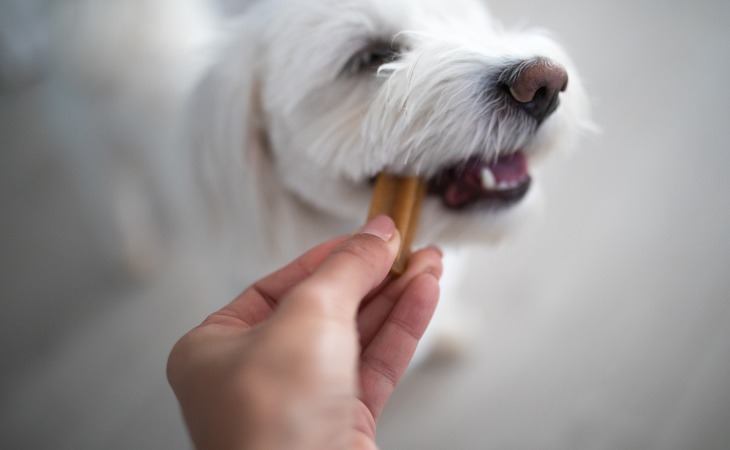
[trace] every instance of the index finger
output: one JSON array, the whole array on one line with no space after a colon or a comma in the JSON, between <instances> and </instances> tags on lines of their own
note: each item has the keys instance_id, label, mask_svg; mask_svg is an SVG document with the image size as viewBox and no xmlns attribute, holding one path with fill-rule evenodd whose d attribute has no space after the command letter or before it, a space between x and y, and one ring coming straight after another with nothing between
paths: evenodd
<instances>
[{"instance_id":1,"label":"index finger","mask_svg":"<svg viewBox=\"0 0 730 450\"><path fill-rule=\"evenodd\" d=\"M310 276L336 246L346 240L348 236L342 236L330 240L315 247L284 267L254 283L227 305L207 318L202 325L208 325L216 323L222 323L247 327L251 327L267 319L276 307L281 297L295 285Z\"/></svg>"},{"instance_id":2,"label":"index finger","mask_svg":"<svg viewBox=\"0 0 730 450\"><path fill-rule=\"evenodd\" d=\"M368 222L360 231L333 248L331 252L318 268L306 279L286 294L280 306L280 315L310 313L329 316L338 320L350 321L354 319L362 299L385 279L395 259L400 243L400 236L392 220L386 216L377 216Z\"/></svg>"}]
</instances>

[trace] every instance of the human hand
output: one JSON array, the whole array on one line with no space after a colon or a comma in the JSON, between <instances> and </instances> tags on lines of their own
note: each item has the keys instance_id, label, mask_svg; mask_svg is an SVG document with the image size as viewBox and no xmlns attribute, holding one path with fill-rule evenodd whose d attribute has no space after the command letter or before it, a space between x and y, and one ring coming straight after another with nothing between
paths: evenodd
<instances>
[{"instance_id":1,"label":"human hand","mask_svg":"<svg viewBox=\"0 0 730 450\"><path fill-rule=\"evenodd\" d=\"M378 216L356 234L331 240L311 250L287 266L254 284L233 301L180 339L171 352L168 362L168 379L178 399L191 436L198 450L261 449L375 449L375 422L407 366L436 306L442 257L436 248L428 248L415 253L405 273L397 279L387 275L397 253L400 237L389 217Z\"/></svg>"}]
</instances>

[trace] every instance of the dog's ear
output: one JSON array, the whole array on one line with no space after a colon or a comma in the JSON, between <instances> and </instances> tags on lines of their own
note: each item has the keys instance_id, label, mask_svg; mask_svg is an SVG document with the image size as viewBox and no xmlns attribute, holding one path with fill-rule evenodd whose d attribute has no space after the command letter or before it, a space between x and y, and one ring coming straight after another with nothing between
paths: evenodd
<instances>
[{"instance_id":1,"label":"dog's ear","mask_svg":"<svg viewBox=\"0 0 730 450\"><path fill-rule=\"evenodd\" d=\"M198 212L205 216L206 227L216 234L216 239L224 245L232 246L241 241L246 246L245 251L264 250L267 243L260 237L265 236L270 210L266 202L268 194L264 184L273 169L267 142L265 122L260 105L257 63L258 58L256 24L241 22L225 34L234 38L223 43L213 56L212 61L194 92L188 110L188 121L185 133L192 152L193 174L204 207Z\"/></svg>"}]
</instances>

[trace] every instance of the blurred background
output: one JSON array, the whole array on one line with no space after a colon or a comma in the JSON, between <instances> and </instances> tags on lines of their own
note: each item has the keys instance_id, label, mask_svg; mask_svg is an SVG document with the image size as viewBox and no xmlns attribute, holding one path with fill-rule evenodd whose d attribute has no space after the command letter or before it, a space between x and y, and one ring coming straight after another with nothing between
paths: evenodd
<instances>
[{"instance_id":1,"label":"blurred background","mask_svg":"<svg viewBox=\"0 0 730 450\"><path fill-rule=\"evenodd\" d=\"M426 364L404 380L379 423L379 442L383 450L497 449L730 450L730 182L724 174L730 167L727 122L730 105L730 3L725 0L673 1L513 0L489 2L493 12L508 25L542 26L553 31L575 59L591 95L595 119L603 133L584 139L575 153L549 161L540 178L548 205L541 220L498 248L475 252L458 300L476 323L470 347L447 364ZM164 372L167 353L177 338L229 298L230 292L214 283L212 256L201 243L175 241L176 224L169 221L177 190L175 175L163 156L174 149L181 99L197 75L198 51L209 36L207 11L192 1L154 0L92 1L0 0L0 411L0 447L4 449L178 449L190 447ZM235 10L235 1L220 2L227 11Z\"/></svg>"}]
</instances>

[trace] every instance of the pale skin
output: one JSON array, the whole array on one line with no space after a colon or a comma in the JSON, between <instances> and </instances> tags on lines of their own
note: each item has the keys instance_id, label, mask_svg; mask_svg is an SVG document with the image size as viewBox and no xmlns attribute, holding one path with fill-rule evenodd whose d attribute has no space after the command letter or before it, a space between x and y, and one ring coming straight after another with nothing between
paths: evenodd
<instances>
[{"instance_id":1,"label":"pale skin","mask_svg":"<svg viewBox=\"0 0 730 450\"><path fill-rule=\"evenodd\" d=\"M441 252L431 247L414 253L405 273L398 278L388 275L399 245L400 237L392 221L387 216L378 216L370 221L357 233L328 241L311 250L282 269L255 283L227 306L211 315L200 325L181 338L170 353L167 371L168 379L177 397L192 440L198 450L284 450L375 449L375 426L382 410L404 372L435 309L439 292L438 281L441 275Z\"/></svg>"}]
</instances>

